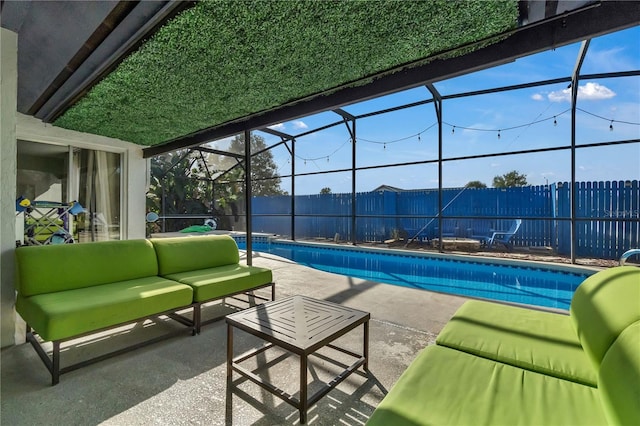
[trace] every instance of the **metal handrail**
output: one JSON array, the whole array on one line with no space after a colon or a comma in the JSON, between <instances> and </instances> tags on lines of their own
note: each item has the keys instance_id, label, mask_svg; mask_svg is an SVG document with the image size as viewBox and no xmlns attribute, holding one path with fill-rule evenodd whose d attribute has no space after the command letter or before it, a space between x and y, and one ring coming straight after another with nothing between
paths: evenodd
<instances>
[{"instance_id":1,"label":"metal handrail","mask_svg":"<svg viewBox=\"0 0 640 426\"><path fill-rule=\"evenodd\" d=\"M640 255L640 249L631 249L623 253L619 260L619 266L623 266L628 258L634 255Z\"/></svg>"}]
</instances>

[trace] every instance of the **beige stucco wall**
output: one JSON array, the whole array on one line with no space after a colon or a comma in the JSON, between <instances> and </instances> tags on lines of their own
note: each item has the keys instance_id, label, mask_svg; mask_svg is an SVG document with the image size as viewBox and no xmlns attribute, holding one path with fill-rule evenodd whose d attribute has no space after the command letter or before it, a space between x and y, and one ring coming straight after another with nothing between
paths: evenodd
<instances>
[{"instance_id":1,"label":"beige stucco wall","mask_svg":"<svg viewBox=\"0 0 640 426\"><path fill-rule=\"evenodd\" d=\"M0 29L0 345L4 347L14 343L14 319L13 308L15 295L13 287L14 276L15 226L16 168L17 145L16 140L17 68L17 34L4 29Z\"/></svg>"}]
</instances>

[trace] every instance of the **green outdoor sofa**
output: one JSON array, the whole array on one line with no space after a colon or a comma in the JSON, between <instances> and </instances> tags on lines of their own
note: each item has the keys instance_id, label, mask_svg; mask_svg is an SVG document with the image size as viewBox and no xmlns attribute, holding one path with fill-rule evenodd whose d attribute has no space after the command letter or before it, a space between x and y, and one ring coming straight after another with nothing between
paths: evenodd
<instances>
[{"instance_id":1,"label":"green outdoor sofa","mask_svg":"<svg viewBox=\"0 0 640 426\"><path fill-rule=\"evenodd\" d=\"M259 267L240 265L238 248L234 239L225 235L208 235L210 236L160 238L151 240L157 255L160 276L173 281L188 285L193 289L193 304L195 309L194 313L196 321L196 332L200 333L200 326L218 319L214 318L207 321L201 321L201 307L203 303L259 289L265 287L271 287L271 293L270 300L275 300L275 287L272 281L272 271L268 269ZM264 298L253 295L260 300Z\"/></svg>"},{"instance_id":2,"label":"green outdoor sofa","mask_svg":"<svg viewBox=\"0 0 640 426\"><path fill-rule=\"evenodd\" d=\"M202 236L153 240L127 240L77 244L29 246L16 249L17 272L16 289L16 312L27 322L27 338L51 373L53 386L59 381L59 375L123 351L121 350L60 369L60 344L65 341L152 317L166 315L185 325L192 334L199 333L201 325L201 305L205 302L271 286L271 299L275 298L271 271L267 269L240 265L237 245L230 236ZM41 346L41 341L50 341L54 344L51 358ZM127 349L133 349L160 339L155 338ZM185 315L191 310L191 318Z\"/></svg>"},{"instance_id":3,"label":"green outdoor sofa","mask_svg":"<svg viewBox=\"0 0 640 426\"><path fill-rule=\"evenodd\" d=\"M640 425L640 267L622 266L598 272L584 281L575 292L568 315L481 301L467 301L439 334L435 344L424 349L403 374L371 416L367 425L538 425Z\"/></svg>"}]
</instances>

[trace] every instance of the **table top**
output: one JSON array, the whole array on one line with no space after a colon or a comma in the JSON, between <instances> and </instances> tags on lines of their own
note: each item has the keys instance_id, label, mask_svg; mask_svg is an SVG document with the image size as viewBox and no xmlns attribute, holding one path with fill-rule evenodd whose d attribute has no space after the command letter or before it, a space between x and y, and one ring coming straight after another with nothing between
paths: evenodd
<instances>
[{"instance_id":1,"label":"table top","mask_svg":"<svg viewBox=\"0 0 640 426\"><path fill-rule=\"evenodd\" d=\"M297 354L309 354L324 346L339 337L370 319L369 313L347 307L334 303L302 296L294 296L284 299L265 303L227 316L227 323Z\"/></svg>"}]
</instances>

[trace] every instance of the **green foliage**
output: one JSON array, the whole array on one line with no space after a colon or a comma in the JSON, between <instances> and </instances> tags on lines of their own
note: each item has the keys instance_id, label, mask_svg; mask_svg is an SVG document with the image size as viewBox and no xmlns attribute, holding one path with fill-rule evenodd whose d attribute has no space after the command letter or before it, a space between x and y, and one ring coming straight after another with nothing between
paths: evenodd
<instances>
[{"instance_id":1,"label":"green foliage","mask_svg":"<svg viewBox=\"0 0 640 426\"><path fill-rule=\"evenodd\" d=\"M254 1L200 1L168 23L97 85L79 102L55 122L57 126L121 139L143 145L155 145L200 130L263 111L319 93L328 93L340 87L361 85L371 81L373 75L396 72L401 67L423 64L435 55L445 52L450 57L481 47L489 42L457 51L455 49L505 32L517 26L518 6L516 0L349 1Z\"/></svg>"},{"instance_id":2,"label":"green foliage","mask_svg":"<svg viewBox=\"0 0 640 426\"><path fill-rule=\"evenodd\" d=\"M524 186L528 185L526 175L518 173L515 169L501 176L495 176L493 180L493 187L497 188L518 187Z\"/></svg>"},{"instance_id":3,"label":"green foliage","mask_svg":"<svg viewBox=\"0 0 640 426\"><path fill-rule=\"evenodd\" d=\"M480 181L476 180L468 182L465 186L467 188L486 188L487 186L487 185Z\"/></svg>"},{"instance_id":4,"label":"green foliage","mask_svg":"<svg viewBox=\"0 0 640 426\"><path fill-rule=\"evenodd\" d=\"M265 151L267 146L263 137L251 133L251 154L261 152L260 154L252 155L251 162L252 196L286 195L287 193L280 188L281 180L277 175L277 166L273 160L273 156L272 151ZM230 143L229 152L240 153L245 153L245 148L244 135L236 136Z\"/></svg>"},{"instance_id":5,"label":"green foliage","mask_svg":"<svg viewBox=\"0 0 640 426\"><path fill-rule=\"evenodd\" d=\"M205 215L216 217L219 229L232 229L231 217L238 221L238 202L245 197L244 186L245 169L233 158L187 150L180 150L153 157L151 161L150 185L147 194L147 211L159 212L165 215L178 215L182 214ZM277 169L271 150L252 156L252 192L253 196L264 195L287 195L280 187L281 180L277 175ZM251 135L251 153L263 151L266 147L265 140L260 135ZM229 152L244 153L244 136L237 136L230 144ZM170 231L179 230L195 223L187 219L171 220ZM154 224L154 230L159 225ZM212 178L219 177L212 182Z\"/></svg>"},{"instance_id":6,"label":"green foliage","mask_svg":"<svg viewBox=\"0 0 640 426\"><path fill-rule=\"evenodd\" d=\"M164 154L151 159L150 187L147 193L147 211L159 212L165 215L188 214L206 214L211 212L212 205L210 184L206 180L198 179L204 172L202 163L198 161L200 154L186 150L181 150ZM190 221L181 220L172 222L172 230L179 230L192 224Z\"/></svg>"},{"instance_id":7,"label":"green foliage","mask_svg":"<svg viewBox=\"0 0 640 426\"><path fill-rule=\"evenodd\" d=\"M320 191L320 194L330 194L332 193L331 188L327 187L323 187Z\"/></svg>"}]
</instances>

